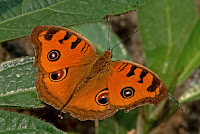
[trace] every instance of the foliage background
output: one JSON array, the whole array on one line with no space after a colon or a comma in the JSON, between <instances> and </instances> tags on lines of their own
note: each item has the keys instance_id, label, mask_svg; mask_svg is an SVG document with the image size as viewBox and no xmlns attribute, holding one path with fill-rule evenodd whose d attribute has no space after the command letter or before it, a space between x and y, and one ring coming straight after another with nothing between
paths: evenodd
<instances>
[{"instance_id":1,"label":"foliage background","mask_svg":"<svg viewBox=\"0 0 200 134\"><path fill-rule=\"evenodd\" d=\"M107 31L106 26L95 22L102 22L105 15L112 14L119 14L131 10L139 8L138 12L134 11L123 15L112 17L111 24L114 30L122 40L131 34L137 27L141 27L141 31L124 41L130 55L128 55L122 45L114 50L114 59L129 59L144 64L158 74L170 90L182 103L187 103L183 107L183 113L179 109L176 114L172 115L177 109L175 105L164 102L160 107L156 108L152 106L139 107L139 114L137 109L133 110L126 114L121 110L115 116L95 123L91 121L84 122L80 122L67 114L64 115L64 120L59 119L57 116L59 112L49 106L45 107L37 98L34 85L37 68L32 67L33 58L26 57L0 63L0 106L4 108L3 110L19 112L45 119L46 122L50 122L58 128L68 132L93 133L117 133L136 132L141 133L151 131L151 133L188 133L198 133L200 130L200 110L197 105L200 94L199 90L200 88L199 76L200 72L198 68L200 61L199 55L200 49L199 33L200 29L200 22L197 9L199 1L188 0L180 1L166 0L162 1L156 0L141 0L139 4L137 0L129 1L112 1L112 6L109 6L110 2L97 0L98 4L87 1L44 1L18 0L14 1L8 0L0 0L0 42L2 42L0 46L0 57L2 62L10 59L27 55L34 56L33 48L26 38L22 38L6 42L5 41L29 35L33 26L44 24L66 26L75 26L70 28L82 34L92 41L96 46L99 53L107 49ZM39 132L58 133L64 133L49 124L28 116L15 114L8 112L0 111L0 132L6 133L27 132L31 132L35 130ZM117 44L119 41L112 32L110 42L111 46ZM168 117L172 117L169 120L163 123ZM30 110L22 110L27 107ZM38 122L41 125L35 126ZM92 22L94 24L87 24ZM12 107L16 109L9 109Z\"/></svg>"}]
</instances>

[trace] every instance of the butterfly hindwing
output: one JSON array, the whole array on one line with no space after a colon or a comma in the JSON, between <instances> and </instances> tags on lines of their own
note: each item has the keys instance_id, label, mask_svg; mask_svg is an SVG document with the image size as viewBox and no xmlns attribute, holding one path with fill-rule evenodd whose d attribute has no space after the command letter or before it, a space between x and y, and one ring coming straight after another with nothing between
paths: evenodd
<instances>
[{"instance_id":1,"label":"butterfly hindwing","mask_svg":"<svg viewBox=\"0 0 200 134\"><path fill-rule=\"evenodd\" d=\"M82 120L86 120L103 119L107 117L111 116L118 110L111 106L109 100L109 92L107 84L107 79L108 71L105 71L98 74L94 77L89 79L85 79L80 85L77 90L77 91L73 96L69 102L66 106L62 111L65 112L70 112L71 115Z\"/></svg>"},{"instance_id":2,"label":"butterfly hindwing","mask_svg":"<svg viewBox=\"0 0 200 134\"><path fill-rule=\"evenodd\" d=\"M36 86L38 97L45 102L51 105L57 109L60 110L64 107L71 98L77 85L78 85L79 81L82 81L85 77L85 75L87 71L90 67L91 65L89 64L85 64L87 65L82 65L74 67L70 67L62 69L49 73L42 71L39 68L38 71L36 83Z\"/></svg>"}]
</instances>

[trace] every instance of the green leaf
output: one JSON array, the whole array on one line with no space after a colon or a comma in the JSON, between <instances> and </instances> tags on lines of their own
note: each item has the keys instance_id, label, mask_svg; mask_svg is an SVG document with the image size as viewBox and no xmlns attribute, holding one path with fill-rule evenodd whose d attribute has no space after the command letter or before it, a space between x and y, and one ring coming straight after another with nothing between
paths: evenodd
<instances>
[{"instance_id":1,"label":"green leaf","mask_svg":"<svg viewBox=\"0 0 200 134\"><path fill-rule=\"evenodd\" d=\"M199 100L200 98L200 79L197 83L192 86L189 90L185 91L183 95L181 95L181 98L180 96L179 100L181 103L186 103L191 102L197 100Z\"/></svg>"},{"instance_id":2,"label":"green leaf","mask_svg":"<svg viewBox=\"0 0 200 134\"><path fill-rule=\"evenodd\" d=\"M188 0L180 1L182 0L155 0L147 7L142 9L139 14L139 22L143 48L144 52L145 52L146 66L153 70L156 74L157 73L166 85L169 88L173 82L174 77L182 71L181 69L175 70L178 65L177 63L180 55L187 55L189 52L183 51L185 46L186 46L191 33L196 23L197 19L197 15L196 6L194 1ZM171 91L175 89L169 89Z\"/></svg>"},{"instance_id":3,"label":"green leaf","mask_svg":"<svg viewBox=\"0 0 200 134\"><path fill-rule=\"evenodd\" d=\"M124 110L120 110L114 115L116 116L114 116L119 125L123 127L124 128L129 131L134 128L136 128L136 123L138 112L138 107L134 109L129 111L128 113L125 113Z\"/></svg>"},{"instance_id":4,"label":"green leaf","mask_svg":"<svg viewBox=\"0 0 200 134\"><path fill-rule=\"evenodd\" d=\"M200 66L200 37L199 39L200 31L200 19L199 19L196 24L186 44L185 44L181 54L177 62L176 70L183 70L181 74L178 79L178 84L181 84L198 66Z\"/></svg>"},{"instance_id":5,"label":"green leaf","mask_svg":"<svg viewBox=\"0 0 200 134\"><path fill-rule=\"evenodd\" d=\"M118 124L118 122L112 117L108 118L107 118L103 120L99 120L99 124L97 130L96 128L96 133L99 134L124 134L128 132L129 131L125 129L125 128Z\"/></svg>"},{"instance_id":6,"label":"green leaf","mask_svg":"<svg viewBox=\"0 0 200 134\"><path fill-rule=\"evenodd\" d=\"M0 111L0 133L3 134L7 134L26 133L40 133L57 134L64 134L66 133L58 129L52 125L48 123L42 121L33 117L21 114L13 113L12 112Z\"/></svg>"},{"instance_id":7,"label":"green leaf","mask_svg":"<svg viewBox=\"0 0 200 134\"><path fill-rule=\"evenodd\" d=\"M172 94L176 87L178 82L180 82L178 79L184 71L183 66L178 68L180 58L184 58L184 55L190 55L191 51L184 50L187 45L188 40L190 40L193 31L197 22L197 11L195 2L190 0L185 0L183 1L179 0L173 1L175 0L155 0L145 8L141 9L138 17L141 37L143 50L145 55L146 65L148 67L158 75L168 88L169 92ZM145 131L148 133L151 129L157 126L161 122L169 117L177 108L177 106L175 110L171 110L165 115L160 114L158 117L158 121L148 120L152 113L152 107L150 106L148 107L151 111L147 112L145 118L146 124L144 124L144 128L148 128ZM160 107L155 108L153 111L159 111L163 114L165 102L160 103L163 104L163 108L159 110ZM186 69L188 64L183 64Z\"/></svg>"},{"instance_id":8,"label":"green leaf","mask_svg":"<svg viewBox=\"0 0 200 134\"><path fill-rule=\"evenodd\" d=\"M5 62L0 64L0 82L1 80L0 87L0 107L18 107L23 108L38 107L42 107L44 106L40 100L37 97L35 90L36 68L33 68L33 58L27 57L23 57L25 58L20 58Z\"/></svg>"},{"instance_id":9,"label":"green leaf","mask_svg":"<svg viewBox=\"0 0 200 134\"><path fill-rule=\"evenodd\" d=\"M33 0L35 1L29 0L1 0L0 3L0 42L29 35L33 27L40 25L50 25L65 26L83 24L87 23L104 21L102 18L109 14L120 14L132 10L136 9L145 5L149 0L110 0L112 1L104 0L94 0L96 1L88 0L55 0Z\"/></svg>"},{"instance_id":10,"label":"green leaf","mask_svg":"<svg viewBox=\"0 0 200 134\"><path fill-rule=\"evenodd\" d=\"M132 110L127 113L124 112L124 110L121 110L116 113L113 117L107 118L103 120L101 120L100 119L99 124L96 131L97 133L98 134L108 134L106 133L111 134L122 133L126 133L130 131L135 128L136 128L136 121L138 112L138 108L137 108L133 110Z\"/></svg>"}]
</instances>

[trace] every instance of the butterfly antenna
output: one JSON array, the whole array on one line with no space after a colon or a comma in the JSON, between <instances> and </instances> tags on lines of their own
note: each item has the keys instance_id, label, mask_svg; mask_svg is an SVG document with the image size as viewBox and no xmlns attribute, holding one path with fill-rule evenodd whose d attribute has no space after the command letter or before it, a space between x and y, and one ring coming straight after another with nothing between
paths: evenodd
<instances>
[{"instance_id":1,"label":"butterfly antenna","mask_svg":"<svg viewBox=\"0 0 200 134\"><path fill-rule=\"evenodd\" d=\"M109 45L110 41L110 29L111 25L110 18L111 20L111 15L109 15L108 20L109 24L108 31L108 44L107 48L108 46L107 51L110 47L110 43Z\"/></svg>"},{"instance_id":2,"label":"butterfly antenna","mask_svg":"<svg viewBox=\"0 0 200 134\"><path fill-rule=\"evenodd\" d=\"M137 29L132 33L124 39L120 41L120 42L111 49L112 50L120 44L129 38L134 34L138 32L140 29L139 27L138 29Z\"/></svg>"}]
</instances>

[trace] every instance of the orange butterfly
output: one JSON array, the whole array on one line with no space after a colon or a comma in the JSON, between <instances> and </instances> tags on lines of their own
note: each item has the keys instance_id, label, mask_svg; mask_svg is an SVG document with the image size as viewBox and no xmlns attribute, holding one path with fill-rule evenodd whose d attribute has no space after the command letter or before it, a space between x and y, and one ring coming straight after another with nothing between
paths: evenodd
<instances>
[{"instance_id":1,"label":"orange butterfly","mask_svg":"<svg viewBox=\"0 0 200 134\"><path fill-rule=\"evenodd\" d=\"M38 26L33 29L32 33L30 36L30 40L35 45L36 53L34 65L35 66L39 65L36 83L37 92L40 99L62 112L68 112L73 116L81 120L86 120L103 119L114 114L120 109L125 109L126 112L138 106L145 104L152 104L157 105L168 96L168 91L166 87L157 75L149 69L139 64L129 61L123 60L111 61L112 55L112 51L111 49L104 51L101 56L97 54L95 46L87 39L74 31L66 28L53 26Z\"/></svg>"}]
</instances>

